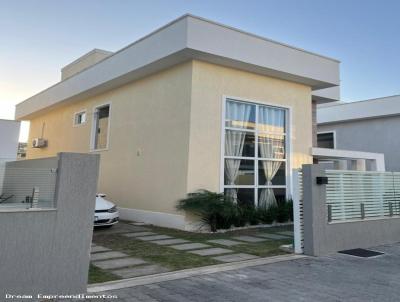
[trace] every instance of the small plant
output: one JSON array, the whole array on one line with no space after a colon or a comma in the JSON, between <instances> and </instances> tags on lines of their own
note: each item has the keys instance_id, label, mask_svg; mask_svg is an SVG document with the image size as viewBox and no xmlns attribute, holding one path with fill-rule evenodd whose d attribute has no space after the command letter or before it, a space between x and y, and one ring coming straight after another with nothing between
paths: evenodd
<instances>
[{"instance_id":1,"label":"small plant","mask_svg":"<svg viewBox=\"0 0 400 302\"><path fill-rule=\"evenodd\" d=\"M259 208L258 212L260 221L265 224L272 224L277 218L277 206L273 205L272 205L267 208L268 209L260 208Z\"/></svg>"},{"instance_id":2,"label":"small plant","mask_svg":"<svg viewBox=\"0 0 400 302\"><path fill-rule=\"evenodd\" d=\"M209 225L212 232L216 232L217 228L229 228L233 219L237 214L237 207L228 196L226 196L222 193L217 193L206 190L200 190L196 192L188 194L187 198L178 201L177 210L184 210L200 216L201 220L205 223Z\"/></svg>"}]
</instances>

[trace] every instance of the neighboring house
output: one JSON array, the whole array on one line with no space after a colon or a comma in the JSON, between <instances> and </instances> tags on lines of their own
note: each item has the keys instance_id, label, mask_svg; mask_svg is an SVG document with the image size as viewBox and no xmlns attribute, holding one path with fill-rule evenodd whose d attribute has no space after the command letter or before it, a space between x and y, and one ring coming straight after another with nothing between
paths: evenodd
<instances>
[{"instance_id":1,"label":"neighboring house","mask_svg":"<svg viewBox=\"0 0 400 302\"><path fill-rule=\"evenodd\" d=\"M400 171L400 139L396 134L400 126L400 95L393 96L348 103L340 102L323 105L318 108L318 147L354 150L368 152L383 153L385 158L386 171Z\"/></svg>"},{"instance_id":2,"label":"neighboring house","mask_svg":"<svg viewBox=\"0 0 400 302\"><path fill-rule=\"evenodd\" d=\"M20 130L20 121L0 119L0 161L5 160L13 160L17 159L18 145Z\"/></svg>"},{"instance_id":3,"label":"neighboring house","mask_svg":"<svg viewBox=\"0 0 400 302\"><path fill-rule=\"evenodd\" d=\"M191 15L185 15L113 54L97 50L89 53L63 69L62 81L17 105L16 119L30 121L29 145L27 151L27 159L53 156L59 151L101 153L99 191L103 192L120 207L122 218L142 221L175 228L191 228L191 219L175 209L177 200L198 189L226 192L243 203L264 204L292 195L291 170L313 162L311 148L316 141L315 104L339 100L339 61L267 39ZM35 148L30 144L35 139Z\"/></svg>"}]
</instances>

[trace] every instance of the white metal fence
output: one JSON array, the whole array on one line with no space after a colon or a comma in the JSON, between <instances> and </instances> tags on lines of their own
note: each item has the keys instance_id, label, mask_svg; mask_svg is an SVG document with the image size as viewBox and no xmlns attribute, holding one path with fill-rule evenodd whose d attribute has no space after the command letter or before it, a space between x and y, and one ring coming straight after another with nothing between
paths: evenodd
<instances>
[{"instance_id":1,"label":"white metal fence","mask_svg":"<svg viewBox=\"0 0 400 302\"><path fill-rule=\"evenodd\" d=\"M293 203L293 213L294 235L294 251L299 254L303 253L304 243L304 233L303 210L303 183L302 172L299 168L298 170L293 170L293 197L292 195Z\"/></svg>"},{"instance_id":2,"label":"white metal fence","mask_svg":"<svg viewBox=\"0 0 400 302\"><path fill-rule=\"evenodd\" d=\"M328 215L328 222L343 222L351 220L355 220L385 218L400 215L400 172L345 171L339 170L326 170L326 175L328 178L328 183L326 186L326 199Z\"/></svg>"},{"instance_id":3,"label":"white metal fence","mask_svg":"<svg viewBox=\"0 0 400 302\"><path fill-rule=\"evenodd\" d=\"M8 162L0 159L0 208L10 207L15 208L29 208L34 207L47 208L51 208L55 207L54 200L57 174L56 169L32 167L17 167L12 165L12 162Z\"/></svg>"}]
</instances>

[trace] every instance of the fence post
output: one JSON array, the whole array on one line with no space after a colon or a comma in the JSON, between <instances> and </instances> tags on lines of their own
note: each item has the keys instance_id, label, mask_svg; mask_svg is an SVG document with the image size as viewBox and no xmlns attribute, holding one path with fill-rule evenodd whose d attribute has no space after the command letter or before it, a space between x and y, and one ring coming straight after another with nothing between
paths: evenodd
<instances>
[{"instance_id":1,"label":"fence post","mask_svg":"<svg viewBox=\"0 0 400 302\"><path fill-rule=\"evenodd\" d=\"M294 236L294 252L297 254L302 254L303 252L302 242L301 217L301 193L300 182L301 172L297 169L293 169L293 194L292 198L293 202L293 214Z\"/></svg>"},{"instance_id":2,"label":"fence post","mask_svg":"<svg viewBox=\"0 0 400 302\"><path fill-rule=\"evenodd\" d=\"M364 203L360 203L361 218L361 219L365 219L365 210Z\"/></svg>"}]
</instances>

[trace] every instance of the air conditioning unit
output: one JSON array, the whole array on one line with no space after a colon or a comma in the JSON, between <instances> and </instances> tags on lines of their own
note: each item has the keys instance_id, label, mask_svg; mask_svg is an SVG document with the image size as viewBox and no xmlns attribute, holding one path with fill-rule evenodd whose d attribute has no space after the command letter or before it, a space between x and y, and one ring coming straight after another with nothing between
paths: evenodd
<instances>
[{"instance_id":1,"label":"air conditioning unit","mask_svg":"<svg viewBox=\"0 0 400 302\"><path fill-rule=\"evenodd\" d=\"M46 140L42 138L35 138L34 140L33 138L32 147L35 148L43 148L47 146L47 140Z\"/></svg>"}]
</instances>

